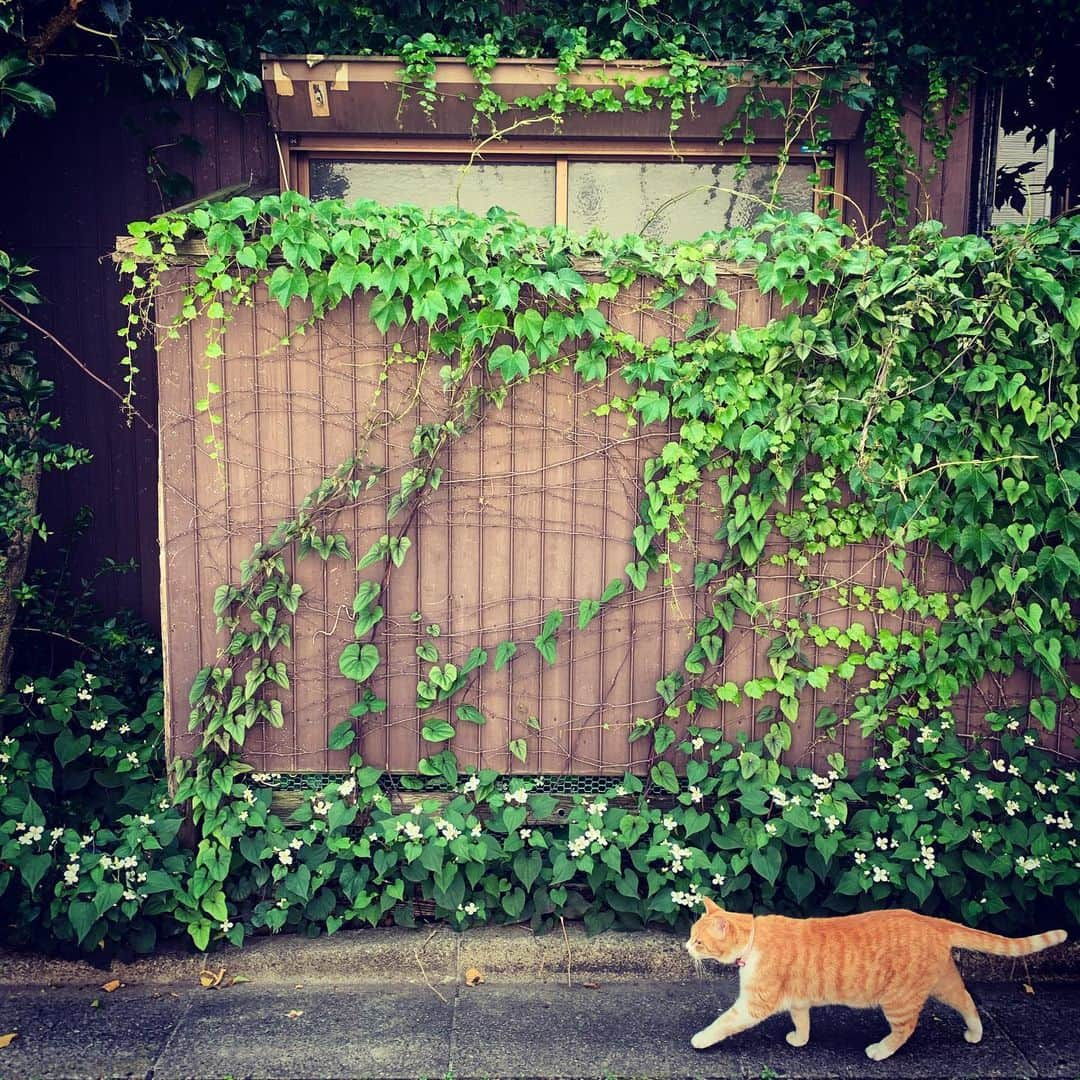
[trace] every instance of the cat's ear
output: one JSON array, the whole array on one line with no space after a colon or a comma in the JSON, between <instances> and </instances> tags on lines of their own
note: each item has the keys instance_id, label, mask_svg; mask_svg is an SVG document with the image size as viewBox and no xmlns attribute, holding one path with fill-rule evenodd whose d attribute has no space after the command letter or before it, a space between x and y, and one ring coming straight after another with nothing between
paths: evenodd
<instances>
[{"instance_id":1,"label":"cat's ear","mask_svg":"<svg viewBox=\"0 0 1080 1080\"><path fill-rule=\"evenodd\" d=\"M706 915L714 915L722 910L710 897L702 897Z\"/></svg>"}]
</instances>

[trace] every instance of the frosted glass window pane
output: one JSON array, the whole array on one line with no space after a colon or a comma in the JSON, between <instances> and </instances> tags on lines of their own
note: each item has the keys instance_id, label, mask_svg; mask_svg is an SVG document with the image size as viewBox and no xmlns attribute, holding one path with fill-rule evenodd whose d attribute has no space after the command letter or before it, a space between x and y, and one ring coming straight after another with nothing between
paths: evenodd
<instances>
[{"instance_id":1,"label":"frosted glass window pane","mask_svg":"<svg viewBox=\"0 0 1080 1080\"><path fill-rule=\"evenodd\" d=\"M463 209L482 214L494 205L515 212L528 224L534 226L552 225L555 220L555 167L547 164L474 164L462 178L461 164L450 162L337 161L325 159L313 159L310 164L310 192L313 199L342 198L348 201L371 199L384 204L410 203L426 209L455 204L456 193L460 191L460 205Z\"/></svg>"},{"instance_id":2,"label":"frosted glass window pane","mask_svg":"<svg viewBox=\"0 0 1080 1080\"><path fill-rule=\"evenodd\" d=\"M569 198L568 223L572 230L583 233L594 227L616 235L636 233L660 240L693 240L705 231L748 225L761 213L761 200L767 199L776 167L768 164L751 164L745 176L736 180L736 165L724 163L569 162L568 179ZM813 192L806 180L812 170L810 164L789 164L782 176L779 193L787 209L801 211L813 209Z\"/></svg>"}]
</instances>

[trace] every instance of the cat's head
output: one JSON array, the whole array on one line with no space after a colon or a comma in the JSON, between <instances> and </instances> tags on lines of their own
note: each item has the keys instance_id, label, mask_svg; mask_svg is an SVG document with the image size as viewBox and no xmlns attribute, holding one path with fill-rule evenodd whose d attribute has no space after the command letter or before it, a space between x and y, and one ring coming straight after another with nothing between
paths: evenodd
<instances>
[{"instance_id":1,"label":"cat's head","mask_svg":"<svg viewBox=\"0 0 1080 1080\"><path fill-rule=\"evenodd\" d=\"M728 919L725 912L714 901L707 897L702 897L705 913L692 926L689 938L685 946L691 957L697 962L708 959L727 964L734 963L741 953L744 943L742 939L736 932L733 922Z\"/></svg>"}]
</instances>

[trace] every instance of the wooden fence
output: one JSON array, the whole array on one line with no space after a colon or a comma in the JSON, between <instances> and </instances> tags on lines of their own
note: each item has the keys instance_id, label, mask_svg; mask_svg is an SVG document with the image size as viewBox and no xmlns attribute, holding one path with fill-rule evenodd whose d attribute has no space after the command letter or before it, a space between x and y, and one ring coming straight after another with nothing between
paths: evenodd
<instances>
[{"instance_id":1,"label":"wooden fence","mask_svg":"<svg viewBox=\"0 0 1080 1080\"><path fill-rule=\"evenodd\" d=\"M644 766L652 740L629 741L633 720L663 712L655 683L681 664L694 624L712 603L690 586L694 560L715 555L715 506L695 508L693 545L671 587L625 592L583 631L577 630L576 604L599 593L631 560L643 462L658 451L666 436L628 427L620 414L593 414L619 386L583 386L568 368L522 385L475 430L453 443L439 489L424 496L408 532L413 546L380 601L387 612L375 640L383 659L373 688L390 703L386 713L364 718L360 748L367 762L405 773L438 747L421 739L421 725L447 711L417 711L416 684L428 669L415 648L429 640L445 660L459 663L475 645L493 651L505 638L525 643L508 669L484 669L463 698L488 717L483 727L461 722L453 746L462 762L530 774L609 774ZM441 418L444 395L435 375L418 380L414 364L390 364L396 339L382 337L368 318L365 299L344 304L286 348L279 341L307 312L298 305L286 313L262 294L228 328L221 388L224 446L220 465L207 455L195 407L207 379L200 347L204 327L162 344L159 364L163 605L170 753L190 755L187 695L193 676L223 645L211 606L216 586L238 580L240 561L372 432L369 457L382 479L332 526L346 535L355 557L386 531L386 506L412 456L408 446L416 424ZM255 730L245 748L246 761L265 771L331 772L346 766L347 753L327 750L328 736L356 701L356 684L337 673L340 650L353 639L351 605L359 580L381 570L313 556L290 565L305 592L286 659L292 688L282 695L285 727ZM837 748L857 760L869 750L854 730L842 727L839 744L821 741L813 720L825 705L844 715L859 685L833 682L823 691L806 690L789 759L813 765ZM649 309L647 285L641 283L606 307L611 322L645 341L672 336L672 320L691 320L701 299L661 312ZM821 557L811 574L865 586L902 583L880 547L864 543ZM770 673L766 652L774 635L741 619L727 636L720 679L739 682ZM776 535L758 567L758 592L782 620L806 611L805 589L787 569L769 565L768 556L787 545ZM970 731L989 707L1029 700L1032 686L1023 672L972 690L959 711L958 728ZM722 328L762 324L774 313L748 276L732 274L718 282L736 301L736 310L717 312ZM941 552L912 552L906 577L922 591L959 591L964 582ZM724 706L701 721L762 735L756 715L770 700ZM567 612L555 666L544 663L530 643L553 608ZM850 626L851 612L832 604L809 610L824 625ZM901 611L883 619L858 615L896 633L911 624ZM176 289L159 300L159 323L167 324L176 310ZM526 761L514 759L507 745L519 737L527 741ZM837 663L841 653L822 649L815 662ZM399 341L407 355L416 347L407 336Z\"/></svg>"}]
</instances>

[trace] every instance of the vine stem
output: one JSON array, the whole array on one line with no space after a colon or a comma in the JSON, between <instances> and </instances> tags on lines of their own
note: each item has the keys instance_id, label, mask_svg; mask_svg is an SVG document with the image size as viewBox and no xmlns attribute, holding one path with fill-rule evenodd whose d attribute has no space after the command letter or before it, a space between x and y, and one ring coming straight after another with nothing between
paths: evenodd
<instances>
[{"instance_id":1,"label":"vine stem","mask_svg":"<svg viewBox=\"0 0 1080 1080\"><path fill-rule=\"evenodd\" d=\"M139 419L151 433L157 435L157 428L136 409L125 401L124 396L94 372L82 361L62 342L55 335L15 307L2 297L0 297L0 305L54 344L81 370L90 378L118 400L127 412Z\"/></svg>"}]
</instances>

